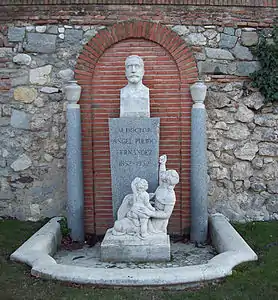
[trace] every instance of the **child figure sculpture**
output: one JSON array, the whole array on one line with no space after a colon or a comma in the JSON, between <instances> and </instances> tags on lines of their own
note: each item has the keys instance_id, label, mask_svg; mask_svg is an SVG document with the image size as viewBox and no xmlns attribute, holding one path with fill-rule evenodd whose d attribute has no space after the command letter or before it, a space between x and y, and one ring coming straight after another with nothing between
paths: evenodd
<instances>
[{"instance_id":1,"label":"child figure sculpture","mask_svg":"<svg viewBox=\"0 0 278 300\"><path fill-rule=\"evenodd\" d=\"M138 209L143 208L153 212L156 209L150 204L149 199L149 195L147 192L148 186L148 182L144 179L142 179L138 177L137 177L132 181L131 186L133 193L133 204L131 208L127 214L127 217L132 218L134 223L136 227L140 226L140 237L145 239L148 235L148 221L149 217L140 217L137 213Z\"/></svg>"}]
</instances>

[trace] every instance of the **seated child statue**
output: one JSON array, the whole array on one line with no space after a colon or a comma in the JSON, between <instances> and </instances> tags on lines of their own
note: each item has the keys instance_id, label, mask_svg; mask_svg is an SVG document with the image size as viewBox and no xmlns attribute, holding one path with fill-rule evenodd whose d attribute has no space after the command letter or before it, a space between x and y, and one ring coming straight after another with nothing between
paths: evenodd
<instances>
[{"instance_id":1,"label":"seated child statue","mask_svg":"<svg viewBox=\"0 0 278 300\"><path fill-rule=\"evenodd\" d=\"M131 186L133 193L133 204L127 215L128 218L132 218L135 225L136 226L140 226L140 237L145 239L148 235L148 221L149 217L145 216L139 216L137 212L139 210L138 209L142 208L146 209L150 211L155 211L155 208L150 204L149 199L149 195L147 192L148 186L148 182L144 179L142 179L138 177L137 177L132 181Z\"/></svg>"}]
</instances>

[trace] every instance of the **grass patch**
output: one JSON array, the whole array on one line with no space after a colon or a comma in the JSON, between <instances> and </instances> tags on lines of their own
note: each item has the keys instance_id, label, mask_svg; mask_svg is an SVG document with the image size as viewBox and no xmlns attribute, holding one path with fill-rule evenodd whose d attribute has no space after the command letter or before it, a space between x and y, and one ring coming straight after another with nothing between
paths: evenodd
<instances>
[{"instance_id":1,"label":"grass patch","mask_svg":"<svg viewBox=\"0 0 278 300\"><path fill-rule=\"evenodd\" d=\"M236 228L256 252L259 256L259 261L242 264L235 269L232 276L228 277L218 284L211 284L199 290L175 291L164 291L161 289L145 290L141 288L122 288L120 289L98 288L82 285L68 284L60 282L35 278L30 275L30 268L22 264L9 261L9 255L29 237L42 226L43 222L31 223L33 222L22 222L14 220L2 220L0 223L0 300L45 300L49 299L53 300L60 299L79 300L89 299L126 300L124 299L144 300L148 299L153 300L164 299L183 300L187 299L202 300L206 299L217 300L228 300L232 299L239 300L255 300L259 299L278 300L278 222L254 222L246 224L239 224L235 225Z\"/></svg>"}]
</instances>

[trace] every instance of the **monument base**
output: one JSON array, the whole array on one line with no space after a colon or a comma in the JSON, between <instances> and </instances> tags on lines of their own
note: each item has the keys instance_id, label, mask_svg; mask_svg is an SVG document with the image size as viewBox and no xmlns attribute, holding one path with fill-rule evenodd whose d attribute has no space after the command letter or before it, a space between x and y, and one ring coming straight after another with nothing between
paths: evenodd
<instances>
[{"instance_id":1,"label":"monument base","mask_svg":"<svg viewBox=\"0 0 278 300\"><path fill-rule=\"evenodd\" d=\"M166 261L170 261L170 240L169 235L163 234L154 234L149 237L142 239L136 236L128 235L117 236L112 234L112 229L108 229L103 240L101 244L101 260L109 262L143 262Z\"/></svg>"}]
</instances>

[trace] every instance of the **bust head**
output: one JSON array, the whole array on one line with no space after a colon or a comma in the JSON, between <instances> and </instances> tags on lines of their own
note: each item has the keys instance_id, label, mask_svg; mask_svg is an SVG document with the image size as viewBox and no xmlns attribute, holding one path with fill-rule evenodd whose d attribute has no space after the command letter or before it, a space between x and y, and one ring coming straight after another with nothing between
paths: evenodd
<instances>
[{"instance_id":1,"label":"bust head","mask_svg":"<svg viewBox=\"0 0 278 300\"><path fill-rule=\"evenodd\" d=\"M129 83L134 84L136 84L141 83L144 75L144 63L141 57L140 57L136 55L131 55L126 58L125 63L126 77Z\"/></svg>"}]
</instances>

